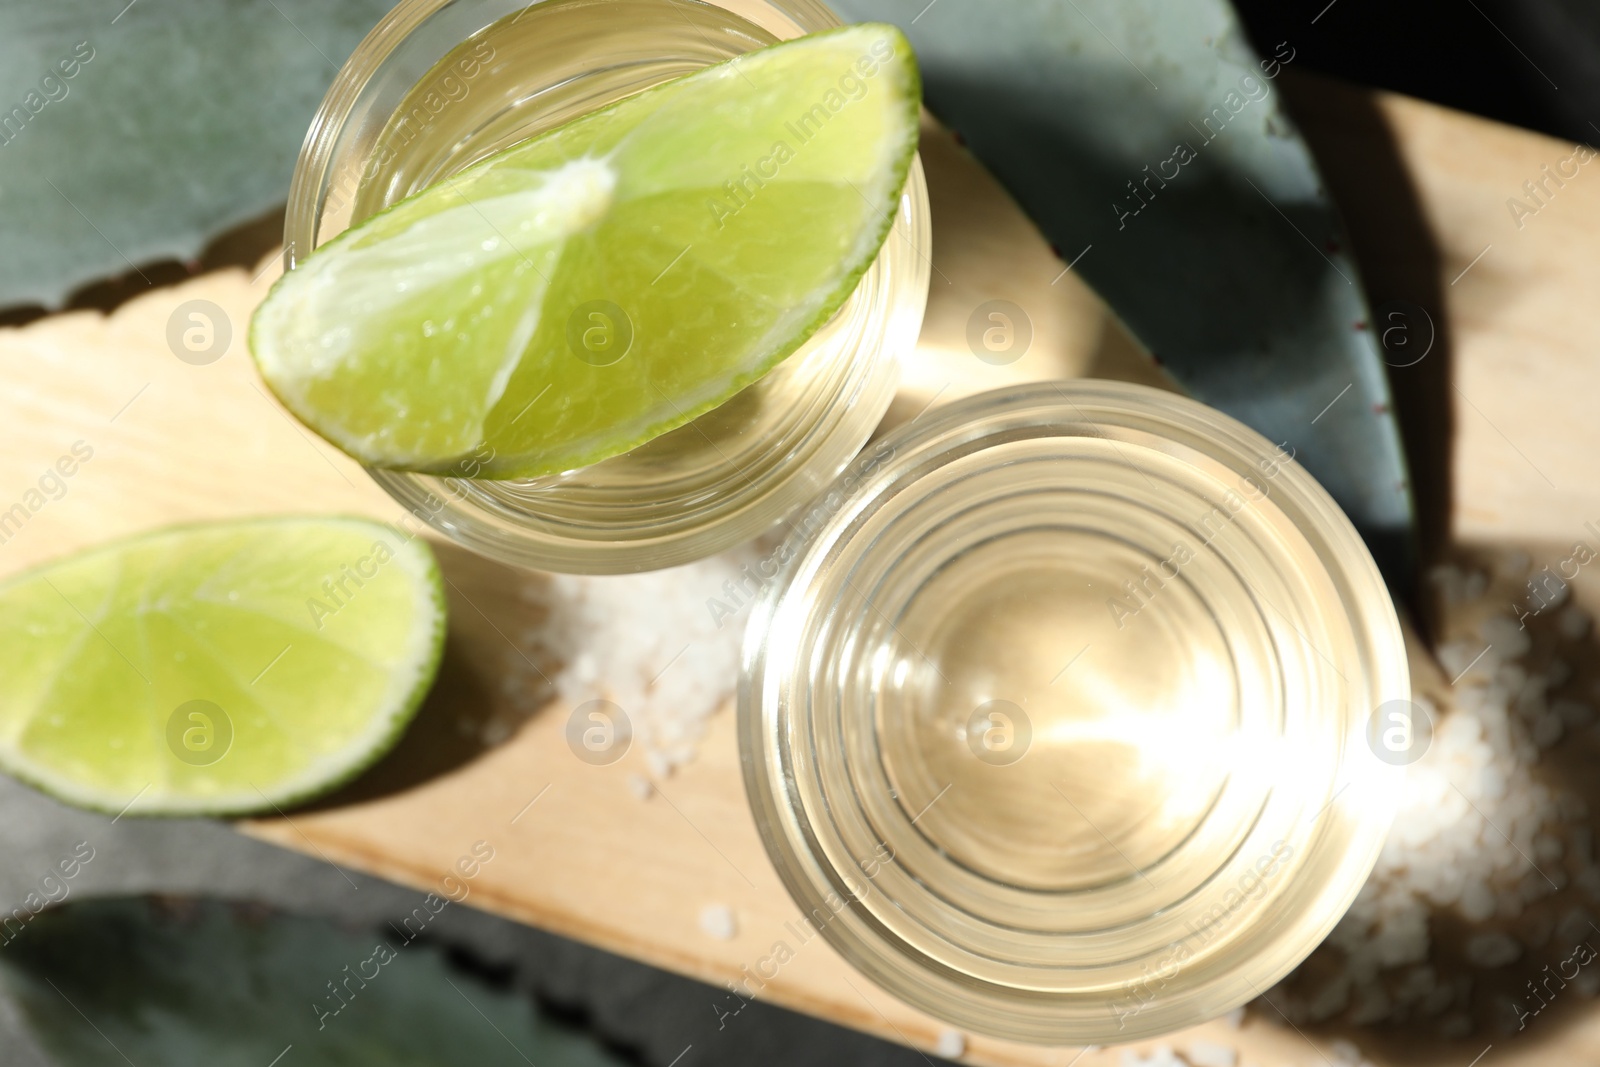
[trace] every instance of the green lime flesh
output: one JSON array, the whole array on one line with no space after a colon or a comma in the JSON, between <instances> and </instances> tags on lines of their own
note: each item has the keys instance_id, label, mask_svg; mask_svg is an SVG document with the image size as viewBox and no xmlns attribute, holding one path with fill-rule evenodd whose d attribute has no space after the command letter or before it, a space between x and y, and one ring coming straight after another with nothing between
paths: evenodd
<instances>
[{"instance_id":1,"label":"green lime flesh","mask_svg":"<svg viewBox=\"0 0 1600 1067\"><path fill-rule=\"evenodd\" d=\"M774 45L651 88L481 161L340 234L279 280L252 319L251 348L266 382L293 413L328 440L369 466L489 478L532 478L567 471L628 451L727 400L797 349L845 303L891 229L917 142L921 83L909 42L890 25L861 24Z\"/></svg>"},{"instance_id":2,"label":"green lime flesh","mask_svg":"<svg viewBox=\"0 0 1600 1067\"><path fill-rule=\"evenodd\" d=\"M273 518L177 527L110 544L25 572L0 584L0 768L71 804L129 814L233 814L271 810L326 792L370 765L396 742L432 684L442 652L446 616L440 571L427 544L387 525L347 518Z\"/></svg>"}]
</instances>

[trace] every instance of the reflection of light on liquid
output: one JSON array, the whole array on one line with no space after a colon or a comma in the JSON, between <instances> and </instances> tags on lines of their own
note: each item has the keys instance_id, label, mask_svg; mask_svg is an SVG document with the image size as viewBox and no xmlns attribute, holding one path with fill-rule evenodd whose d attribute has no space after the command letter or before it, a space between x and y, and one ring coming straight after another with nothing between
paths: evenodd
<instances>
[{"instance_id":1,"label":"reflection of light on liquid","mask_svg":"<svg viewBox=\"0 0 1600 1067\"><path fill-rule=\"evenodd\" d=\"M895 665L892 680L892 686L897 689L903 687L907 681L913 668L911 661L907 658L901 658Z\"/></svg>"},{"instance_id":2,"label":"reflection of light on liquid","mask_svg":"<svg viewBox=\"0 0 1600 1067\"><path fill-rule=\"evenodd\" d=\"M880 641L872 648L868 662L870 666L869 675L873 680L874 688L879 690L886 689L892 691L903 687L915 666L908 656L897 656L894 643L889 641Z\"/></svg>"},{"instance_id":3,"label":"reflection of light on liquid","mask_svg":"<svg viewBox=\"0 0 1600 1067\"><path fill-rule=\"evenodd\" d=\"M1212 802L1219 780L1236 776L1278 778L1283 772L1280 741L1276 738L1241 732L1210 714L1211 709L1232 706L1234 690L1229 667L1211 655L1196 655L1182 686L1170 689L1154 700L1134 696L1127 689L1125 672L1083 670L1073 680L1073 704L1098 711L1092 719L1063 713L1035 726L1035 743L1060 748L1084 745L1119 746L1131 756L1131 767L1104 785L1130 795L1162 794L1164 815L1179 822L1193 817Z\"/></svg>"},{"instance_id":4,"label":"reflection of light on liquid","mask_svg":"<svg viewBox=\"0 0 1600 1067\"><path fill-rule=\"evenodd\" d=\"M1235 703L1231 666L1211 655L1196 653L1181 683L1152 700L1129 693L1126 673L1094 670L1088 662L1074 668L1070 694L1045 691L1017 702L1034 714L1032 745L1039 751L1094 745L1120 747L1131 760L1106 763L1119 769L1113 779L1078 784L1132 796L1162 795L1162 816L1176 823L1192 819L1213 802L1219 782L1229 779L1249 794L1266 794L1287 782L1300 782L1326 772L1326 756L1311 745L1293 744L1271 729L1240 730L1231 722L1210 717L1206 712ZM930 666L914 655L899 655L887 642L874 651L873 674L900 690ZM1355 808L1383 808L1389 789L1346 789L1339 802ZM1067 702L1059 715L1040 714L1046 696ZM965 744L972 724L963 719L952 723L955 739ZM1365 782L1360 768L1350 768L1339 784ZM1013 699L1006 693L987 693L974 703Z\"/></svg>"}]
</instances>

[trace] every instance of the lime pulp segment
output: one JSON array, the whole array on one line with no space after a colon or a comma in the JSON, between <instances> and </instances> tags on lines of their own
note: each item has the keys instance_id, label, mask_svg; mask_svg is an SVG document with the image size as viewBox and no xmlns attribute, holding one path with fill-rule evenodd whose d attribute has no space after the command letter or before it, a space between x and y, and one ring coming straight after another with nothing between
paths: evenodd
<instances>
[{"instance_id":1,"label":"lime pulp segment","mask_svg":"<svg viewBox=\"0 0 1600 1067\"><path fill-rule=\"evenodd\" d=\"M629 450L727 400L795 350L846 301L889 233L917 142L920 81L909 43L893 26L862 24L774 45L651 88L481 161L339 235L279 280L253 319L250 344L263 376L286 406L321 435L369 466L495 478L535 477L570 470Z\"/></svg>"},{"instance_id":2,"label":"lime pulp segment","mask_svg":"<svg viewBox=\"0 0 1600 1067\"><path fill-rule=\"evenodd\" d=\"M437 670L446 625L442 580L430 548L392 527L356 518L273 518L172 528L104 546L16 576L0 586L5 638L0 644L0 768L69 803L104 810L148 814L228 814L267 810L318 794L351 778L391 747L417 709Z\"/></svg>"}]
</instances>

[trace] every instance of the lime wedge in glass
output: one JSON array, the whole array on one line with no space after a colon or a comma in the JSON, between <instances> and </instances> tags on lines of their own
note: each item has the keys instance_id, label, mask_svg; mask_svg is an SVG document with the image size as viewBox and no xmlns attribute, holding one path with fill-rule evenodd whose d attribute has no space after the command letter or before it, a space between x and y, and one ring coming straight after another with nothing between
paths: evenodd
<instances>
[{"instance_id":1,"label":"lime wedge in glass","mask_svg":"<svg viewBox=\"0 0 1600 1067\"><path fill-rule=\"evenodd\" d=\"M724 402L795 350L843 305L889 232L918 139L920 80L910 45L893 26L862 24L774 45L651 88L488 158L374 216L318 249L278 281L252 320L251 347L266 382L291 411L324 437L366 465L457 474L465 457L479 478L533 477L570 470L629 450Z\"/></svg>"},{"instance_id":2,"label":"lime wedge in glass","mask_svg":"<svg viewBox=\"0 0 1600 1067\"><path fill-rule=\"evenodd\" d=\"M338 518L280 518L177 527L110 544L18 575L0 585L0 768L71 804L130 814L228 814L267 810L317 795L351 778L389 749L416 711L436 673L446 628L441 575L426 543L373 521Z\"/></svg>"}]
</instances>

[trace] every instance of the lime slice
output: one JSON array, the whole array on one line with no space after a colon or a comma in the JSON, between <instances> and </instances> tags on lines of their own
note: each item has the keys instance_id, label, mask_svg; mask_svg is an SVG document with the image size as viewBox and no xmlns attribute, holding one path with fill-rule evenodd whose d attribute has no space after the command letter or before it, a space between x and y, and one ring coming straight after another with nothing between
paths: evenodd
<instances>
[{"instance_id":1,"label":"lime slice","mask_svg":"<svg viewBox=\"0 0 1600 1067\"><path fill-rule=\"evenodd\" d=\"M493 478L531 477L570 470L628 450L725 401L792 352L843 305L889 232L917 142L920 82L909 43L890 25L862 24L771 46L650 89L501 152L367 220L319 249L278 281L251 323L251 348L267 382L290 410L325 438L369 466Z\"/></svg>"},{"instance_id":2,"label":"lime slice","mask_svg":"<svg viewBox=\"0 0 1600 1067\"><path fill-rule=\"evenodd\" d=\"M71 804L135 814L229 814L271 809L310 797L348 780L391 747L415 712L433 679L441 653L446 619L441 578L430 548L389 526L354 518L281 518L173 528L110 544L21 574L0 585L0 768Z\"/></svg>"}]
</instances>

